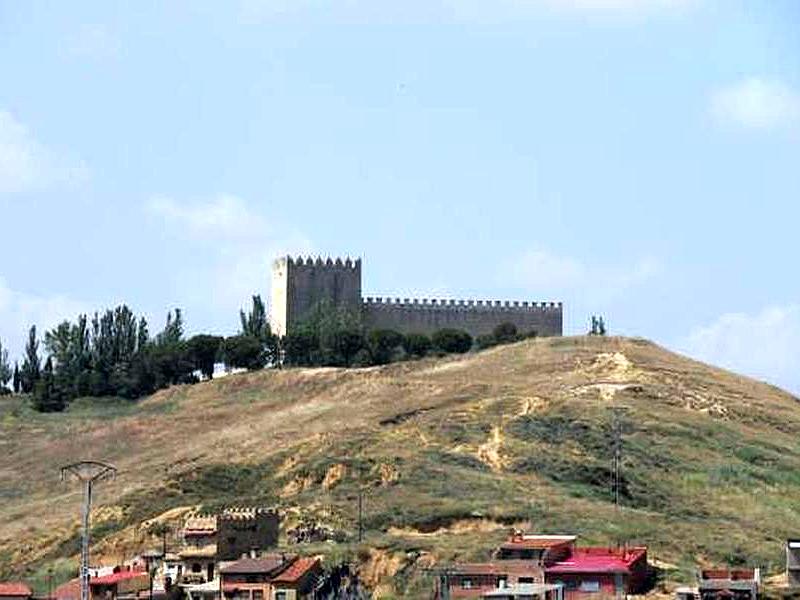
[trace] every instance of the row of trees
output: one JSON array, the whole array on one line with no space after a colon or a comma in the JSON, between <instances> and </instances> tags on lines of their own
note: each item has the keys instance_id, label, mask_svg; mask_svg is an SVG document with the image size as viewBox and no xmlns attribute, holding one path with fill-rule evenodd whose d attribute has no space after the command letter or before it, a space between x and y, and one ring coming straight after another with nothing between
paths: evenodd
<instances>
[{"instance_id":1,"label":"row of trees","mask_svg":"<svg viewBox=\"0 0 800 600\"><path fill-rule=\"evenodd\" d=\"M474 340L467 332L453 329L442 329L430 336L414 333L405 335L390 329L368 330L362 323L358 312L320 302L311 312L307 319L296 327L294 331L279 341L284 364L294 366L337 366L341 367L381 365L405 358L418 358L430 353L463 353L471 349Z\"/></svg>"},{"instance_id":2,"label":"row of trees","mask_svg":"<svg viewBox=\"0 0 800 600\"><path fill-rule=\"evenodd\" d=\"M0 386L7 394L9 381L14 392L32 394L34 407L42 412L62 411L73 398L85 396L99 397L112 396L134 399L176 383L192 383L198 381L197 372L208 379L213 377L215 362L224 361L231 367L260 368L274 360L276 350L266 319L266 311L260 298L255 296L253 309L249 313L241 312L242 328L240 334L227 338L204 334L185 339L181 309L168 312L164 329L151 338L146 318L138 317L125 305L92 316L80 315L75 322L65 321L46 333L41 341L35 326L30 329L22 362L10 367L7 351L0 346ZM40 343L44 346L46 358L43 363L40 357Z\"/></svg>"},{"instance_id":3,"label":"row of trees","mask_svg":"<svg viewBox=\"0 0 800 600\"><path fill-rule=\"evenodd\" d=\"M465 353L475 345L483 348L520 339L515 326L509 323L501 325L491 334L473 339L466 331L444 328L430 336L414 333L405 335L390 329L368 330L362 323L358 312L323 303L316 306L308 318L289 335L279 338L270 331L266 308L260 296L253 296L250 311L240 310L240 332L228 338L204 334L185 339L183 317L179 308L169 312L163 330L151 337L146 317L136 315L125 305L92 316L80 315L75 322L65 321L44 334L43 343L46 358L43 365L40 358L40 340L35 326L31 327L22 362L10 367L7 351L0 346L0 390L6 390L10 381L14 392L32 394L34 408L49 412L63 410L74 398L113 396L134 399L173 384L197 382L200 375L208 379L213 377L215 364L222 362L229 368L259 369L269 366L372 366L432 354Z\"/></svg>"}]
</instances>

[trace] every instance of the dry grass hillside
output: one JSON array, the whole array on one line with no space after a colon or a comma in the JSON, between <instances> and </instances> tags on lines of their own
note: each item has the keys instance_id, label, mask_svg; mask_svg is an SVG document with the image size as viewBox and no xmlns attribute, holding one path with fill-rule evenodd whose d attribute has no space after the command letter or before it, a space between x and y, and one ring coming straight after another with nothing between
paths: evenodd
<instances>
[{"instance_id":1,"label":"dry grass hillside","mask_svg":"<svg viewBox=\"0 0 800 600\"><path fill-rule=\"evenodd\" d=\"M683 358L641 339L579 337L532 340L461 357L423 360L367 369L297 369L256 372L163 391L139 403L76 403L66 415L34 415L18 400L0 400L0 575L23 575L38 583L50 564L62 578L75 566L80 495L77 486L59 483L58 465L83 458L105 459L119 467L119 478L98 488L93 516L96 560L115 561L158 542L146 535L142 524L156 518L177 524L191 508L264 502L280 506L289 527L305 515L352 535L355 525L355 491L365 486L367 539L308 548L359 561L365 577L396 594L418 598L428 584L421 568L436 562L482 558L513 523L539 531L575 533L588 543L646 543L655 557L685 571L698 562L755 563L779 569L783 538L800 530L800 403L779 389ZM626 404L623 507L616 511L610 493L610 410L613 404Z\"/></svg>"}]
</instances>

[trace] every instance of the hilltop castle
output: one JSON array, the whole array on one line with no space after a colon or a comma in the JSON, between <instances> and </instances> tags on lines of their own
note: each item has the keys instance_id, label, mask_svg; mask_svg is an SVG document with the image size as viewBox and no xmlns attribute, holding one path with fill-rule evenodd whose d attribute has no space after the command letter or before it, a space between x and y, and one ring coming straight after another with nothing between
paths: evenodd
<instances>
[{"instance_id":1,"label":"hilltop castle","mask_svg":"<svg viewBox=\"0 0 800 600\"><path fill-rule=\"evenodd\" d=\"M272 332L282 336L292 331L292 326L300 322L318 302L327 301L335 305L361 311L364 324L370 329L391 329L404 333L430 333L443 328L463 329L473 336L491 333L500 323L513 323L521 334L535 332L540 336L562 336L562 303L477 300L452 300L362 297L361 260L296 258L285 256L274 261L272 269L271 322Z\"/></svg>"}]
</instances>

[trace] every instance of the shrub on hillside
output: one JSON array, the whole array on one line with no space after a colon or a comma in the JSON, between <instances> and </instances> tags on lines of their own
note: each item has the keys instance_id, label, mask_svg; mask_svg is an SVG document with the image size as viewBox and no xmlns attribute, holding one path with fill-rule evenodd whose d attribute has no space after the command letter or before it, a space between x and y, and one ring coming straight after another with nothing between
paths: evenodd
<instances>
[{"instance_id":1,"label":"shrub on hillside","mask_svg":"<svg viewBox=\"0 0 800 600\"><path fill-rule=\"evenodd\" d=\"M267 363L267 357L262 341L253 336L245 335L238 335L226 338L223 344L223 355L225 364L229 366L251 370L256 370L264 367Z\"/></svg>"},{"instance_id":2,"label":"shrub on hillside","mask_svg":"<svg viewBox=\"0 0 800 600\"><path fill-rule=\"evenodd\" d=\"M477 349L481 350L489 348L497 345L497 341L493 334L483 334L476 337L475 342Z\"/></svg>"},{"instance_id":3,"label":"shrub on hillside","mask_svg":"<svg viewBox=\"0 0 800 600\"><path fill-rule=\"evenodd\" d=\"M433 344L438 350L448 353L464 353L470 350L472 346L473 340L469 333L465 331L456 329L450 329L446 328L437 331L433 334L432 339Z\"/></svg>"},{"instance_id":4,"label":"shrub on hillside","mask_svg":"<svg viewBox=\"0 0 800 600\"><path fill-rule=\"evenodd\" d=\"M416 333L410 333L404 337L402 344L404 350L409 356L418 357L424 356L432 349L432 341L427 335Z\"/></svg>"},{"instance_id":5,"label":"shrub on hillside","mask_svg":"<svg viewBox=\"0 0 800 600\"><path fill-rule=\"evenodd\" d=\"M373 364L386 364L391 362L397 349L403 344L403 335L396 331L388 329L372 330L368 336L368 347L372 360Z\"/></svg>"},{"instance_id":6,"label":"shrub on hillside","mask_svg":"<svg viewBox=\"0 0 800 600\"><path fill-rule=\"evenodd\" d=\"M507 343L515 341L518 339L518 330L515 324L508 322L504 322L495 327L492 334L497 343Z\"/></svg>"}]
</instances>

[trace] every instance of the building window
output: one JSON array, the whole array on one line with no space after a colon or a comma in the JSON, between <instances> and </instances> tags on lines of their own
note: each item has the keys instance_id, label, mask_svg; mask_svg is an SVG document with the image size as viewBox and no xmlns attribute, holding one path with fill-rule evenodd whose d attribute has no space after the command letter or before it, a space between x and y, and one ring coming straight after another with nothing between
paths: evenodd
<instances>
[{"instance_id":1,"label":"building window","mask_svg":"<svg viewBox=\"0 0 800 600\"><path fill-rule=\"evenodd\" d=\"M464 589L471 589L472 587L472 583L471 579L464 578L466 579L462 579L461 586Z\"/></svg>"},{"instance_id":2,"label":"building window","mask_svg":"<svg viewBox=\"0 0 800 600\"><path fill-rule=\"evenodd\" d=\"M600 585L599 581L582 581L580 585L580 590L583 592L600 592Z\"/></svg>"},{"instance_id":3,"label":"building window","mask_svg":"<svg viewBox=\"0 0 800 600\"><path fill-rule=\"evenodd\" d=\"M535 578L533 577L521 577L518 579L518 583L523 584L531 584L535 583Z\"/></svg>"},{"instance_id":4,"label":"building window","mask_svg":"<svg viewBox=\"0 0 800 600\"><path fill-rule=\"evenodd\" d=\"M202 571L202 567L200 563L193 563L191 568L193 573L199 573Z\"/></svg>"},{"instance_id":5,"label":"building window","mask_svg":"<svg viewBox=\"0 0 800 600\"><path fill-rule=\"evenodd\" d=\"M500 577L497 583L497 587L500 589L505 589L507 586L507 578L505 577Z\"/></svg>"},{"instance_id":6,"label":"building window","mask_svg":"<svg viewBox=\"0 0 800 600\"><path fill-rule=\"evenodd\" d=\"M279 590L275 592L275 600L286 600L288 599L288 595L287 591L283 590Z\"/></svg>"},{"instance_id":7,"label":"building window","mask_svg":"<svg viewBox=\"0 0 800 600\"><path fill-rule=\"evenodd\" d=\"M262 600L264 599L264 595L263 590L253 590L252 600Z\"/></svg>"}]
</instances>

